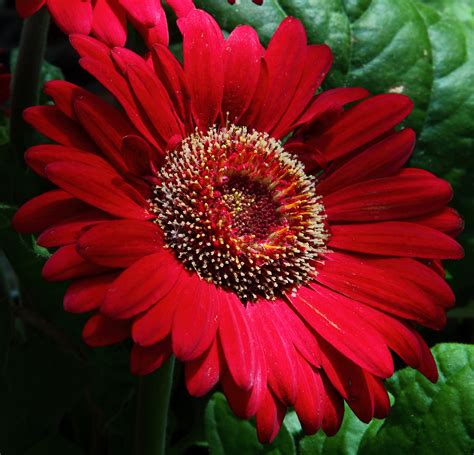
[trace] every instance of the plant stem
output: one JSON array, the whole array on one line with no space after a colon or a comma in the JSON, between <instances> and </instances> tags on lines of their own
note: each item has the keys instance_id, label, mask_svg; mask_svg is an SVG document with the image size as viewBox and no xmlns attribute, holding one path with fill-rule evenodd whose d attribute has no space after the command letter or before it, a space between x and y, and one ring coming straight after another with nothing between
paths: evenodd
<instances>
[{"instance_id":1,"label":"plant stem","mask_svg":"<svg viewBox=\"0 0 474 455\"><path fill-rule=\"evenodd\" d=\"M173 375L175 359L172 356L160 369L149 375L140 378L138 396L135 440L135 455L164 455L166 452L166 435L169 405L173 379Z\"/></svg>"},{"instance_id":2,"label":"plant stem","mask_svg":"<svg viewBox=\"0 0 474 455\"><path fill-rule=\"evenodd\" d=\"M31 127L24 121L22 116L24 109L37 104L39 97L40 74L46 47L49 24L49 14L45 6L36 13L24 21L16 66L14 70L12 90L10 130L10 137L12 158L18 164L22 162L24 151L31 141L32 133Z\"/></svg>"}]
</instances>

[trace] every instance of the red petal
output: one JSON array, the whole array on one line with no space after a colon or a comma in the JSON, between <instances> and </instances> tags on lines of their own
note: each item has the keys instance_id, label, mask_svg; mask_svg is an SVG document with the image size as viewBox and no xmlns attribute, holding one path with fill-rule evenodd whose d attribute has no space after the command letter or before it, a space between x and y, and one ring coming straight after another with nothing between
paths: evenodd
<instances>
[{"instance_id":1,"label":"red petal","mask_svg":"<svg viewBox=\"0 0 474 455\"><path fill-rule=\"evenodd\" d=\"M297 373L298 383L298 393L294 408L303 427L305 434L314 434L319 430L322 424L324 408L324 400L325 394L323 390L323 384L319 372L311 367L304 359L300 357L298 363L299 369Z\"/></svg>"},{"instance_id":2,"label":"red petal","mask_svg":"<svg viewBox=\"0 0 474 455\"><path fill-rule=\"evenodd\" d=\"M111 164L119 170L126 172L127 168L120 151L123 137L132 134L136 134L136 131L123 113L114 107L96 97L88 96L89 97L79 98L74 102L74 109L78 118L85 130Z\"/></svg>"},{"instance_id":3,"label":"red petal","mask_svg":"<svg viewBox=\"0 0 474 455\"><path fill-rule=\"evenodd\" d=\"M228 368L233 379L237 386L245 390L250 389L253 385L256 372L256 341L253 335L252 327L247 314L241 301L232 293L222 292L219 307L219 337Z\"/></svg>"},{"instance_id":4,"label":"red petal","mask_svg":"<svg viewBox=\"0 0 474 455\"><path fill-rule=\"evenodd\" d=\"M127 36L126 12L118 2L113 0L95 0L93 16L92 34L104 42L112 47L125 45Z\"/></svg>"},{"instance_id":5,"label":"red petal","mask_svg":"<svg viewBox=\"0 0 474 455\"><path fill-rule=\"evenodd\" d=\"M190 94L189 89L182 66L167 47L160 45L155 45L152 50L152 56L155 72L158 78L166 88L180 119L186 124L188 128L187 132L190 133L191 131Z\"/></svg>"},{"instance_id":6,"label":"red petal","mask_svg":"<svg viewBox=\"0 0 474 455\"><path fill-rule=\"evenodd\" d=\"M358 309L359 314L383 336L388 346L401 357L404 362L411 367L417 369L421 366L424 353L414 329L394 318L380 311L375 310L367 306L360 306Z\"/></svg>"},{"instance_id":7,"label":"red petal","mask_svg":"<svg viewBox=\"0 0 474 455\"><path fill-rule=\"evenodd\" d=\"M408 97L397 94L382 94L362 101L345 112L335 124L321 135L311 140L312 144L324 153L329 161L342 156L370 142L390 130L404 119L412 110L413 104Z\"/></svg>"},{"instance_id":8,"label":"red petal","mask_svg":"<svg viewBox=\"0 0 474 455\"><path fill-rule=\"evenodd\" d=\"M415 142L415 135L412 129L404 129L403 131L394 133L360 153L339 167L328 176L323 176L322 181L318 183L317 188L318 195L327 195L347 186L366 180L377 178L390 176L396 173L409 158L413 150Z\"/></svg>"},{"instance_id":9,"label":"red petal","mask_svg":"<svg viewBox=\"0 0 474 455\"><path fill-rule=\"evenodd\" d=\"M316 92L331 67L333 59L331 51L329 47L325 45L314 45L306 47L306 53L303 65L303 71L294 95L290 103L283 116L271 132L272 137L280 138L287 135L293 127L295 121L308 104Z\"/></svg>"},{"instance_id":10,"label":"red petal","mask_svg":"<svg viewBox=\"0 0 474 455\"><path fill-rule=\"evenodd\" d=\"M257 34L254 29L249 26L238 26L233 31L225 42L224 53L224 68L225 74L224 81L224 93L222 111L224 115L229 114L229 121L232 123L237 122L243 113L248 108L256 89L259 77L261 61L265 51L260 42Z\"/></svg>"},{"instance_id":11,"label":"red petal","mask_svg":"<svg viewBox=\"0 0 474 455\"><path fill-rule=\"evenodd\" d=\"M344 356L329 344L323 341L321 344L323 356L323 365L324 371L333 385L346 401L354 412L363 422L367 423L372 419L375 409L375 403L368 386L364 370Z\"/></svg>"},{"instance_id":12,"label":"red petal","mask_svg":"<svg viewBox=\"0 0 474 455\"><path fill-rule=\"evenodd\" d=\"M105 272L108 269L87 262L77 253L75 245L68 245L63 247L62 247L51 256L45 264L42 271L42 275L45 280L52 281L61 281L78 278Z\"/></svg>"},{"instance_id":13,"label":"red petal","mask_svg":"<svg viewBox=\"0 0 474 455\"><path fill-rule=\"evenodd\" d=\"M457 236L464 230L464 222L458 212L450 207L446 207L438 212L428 215L411 219L409 221L424 225L445 233L453 237Z\"/></svg>"},{"instance_id":14,"label":"red petal","mask_svg":"<svg viewBox=\"0 0 474 455\"><path fill-rule=\"evenodd\" d=\"M270 131L278 122L287 110L294 97L298 84L303 73L306 54L306 34L303 26L299 20L290 17L284 19L278 27L269 43L265 56L268 73L269 85L259 117L253 127L260 131Z\"/></svg>"},{"instance_id":15,"label":"red petal","mask_svg":"<svg viewBox=\"0 0 474 455\"><path fill-rule=\"evenodd\" d=\"M335 108L340 108L345 105L367 97L369 93L366 89L354 87L349 88L340 88L327 90L314 97L312 101L300 118L294 123L293 128L302 125L310 124L327 112Z\"/></svg>"},{"instance_id":16,"label":"red petal","mask_svg":"<svg viewBox=\"0 0 474 455\"><path fill-rule=\"evenodd\" d=\"M286 412L286 407L279 402L278 399L273 396L269 389L267 389L262 405L256 415L256 420L257 434L258 438L261 443L271 443L278 434Z\"/></svg>"},{"instance_id":17,"label":"red petal","mask_svg":"<svg viewBox=\"0 0 474 455\"><path fill-rule=\"evenodd\" d=\"M273 304L275 305L275 315L280 324L280 330L284 331L291 340L298 351L307 362L316 367L319 367L321 362L319 345L315 336L294 311L287 303L276 299Z\"/></svg>"},{"instance_id":18,"label":"red petal","mask_svg":"<svg viewBox=\"0 0 474 455\"><path fill-rule=\"evenodd\" d=\"M324 403L325 403L322 427L323 430L327 436L333 436L338 432L341 426L344 414L344 403L341 397L334 388L326 377L322 375L325 396Z\"/></svg>"},{"instance_id":19,"label":"red petal","mask_svg":"<svg viewBox=\"0 0 474 455\"><path fill-rule=\"evenodd\" d=\"M168 360L171 355L171 348L169 339L166 339L155 345L148 347L143 347L135 344L132 349L130 363L130 368L133 375L146 375L151 373L159 368Z\"/></svg>"},{"instance_id":20,"label":"red petal","mask_svg":"<svg viewBox=\"0 0 474 455\"><path fill-rule=\"evenodd\" d=\"M379 334L375 331L362 319L358 316L355 310L357 302L346 298L341 295L317 285L313 285L313 289L302 287L298 290L296 297L291 298L292 304L311 327L322 337L348 358L379 377L389 377L393 372L393 363L390 353Z\"/></svg>"},{"instance_id":21,"label":"red petal","mask_svg":"<svg viewBox=\"0 0 474 455\"><path fill-rule=\"evenodd\" d=\"M292 344L287 338L285 332L282 332L280 326L275 322L276 318L274 304L260 299L257 303L248 304L247 312L254 323L254 326L265 356L267 366L268 382L275 394L282 403L289 406L295 404L297 393L297 373L296 352Z\"/></svg>"},{"instance_id":22,"label":"red petal","mask_svg":"<svg viewBox=\"0 0 474 455\"><path fill-rule=\"evenodd\" d=\"M194 5L193 0L167 0L167 4L172 8L178 18L186 16L192 11L196 8L195 7Z\"/></svg>"},{"instance_id":23,"label":"red petal","mask_svg":"<svg viewBox=\"0 0 474 455\"><path fill-rule=\"evenodd\" d=\"M459 259L463 257L463 249L457 242L447 235L428 227L408 222L382 222L371 224L337 225L331 226L331 234L328 245L331 247L345 250L379 255L436 259Z\"/></svg>"},{"instance_id":24,"label":"red petal","mask_svg":"<svg viewBox=\"0 0 474 455\"><path fill-rule=\"evenodd\" d=\"M45 82L43 90L45 94L52 98L56 107L70 118L75 119L74 103L78 97L91 96L93 95L86 90L69 82L62 80L54 80Z\"/></svg>"},{"instance_id":25,"label":"red petal","mask_svg":"<svg viewBox=\"0 0 474 455\"><path fill-rule=\"evenodd\" d=\"M157 154L145 140L140 136L134 135L124 136L122 140L121 149L121 154L123 157L126 164L130 171L139 176L148 176L154 173L153 172L151 164L159 161Z\"/></svg>"},{"instance_id":26,"label":"red petal","mask_svg":"<svg viewBox=\"0 0 474 455\"><path fill-rule=\"evenodd\" d=\"M221 30L213 18L202 10L193 10L186 16L177 21L183 35L183 45L184 65L186 76L190 89L194 117L198 127L205 131L214 123L221 108L223 94L224 80L223 55L224 40Z\"/></svg>"},{"instance_id":27,"label":"red petal","mask_svg":"<svg viewBox=\"0 0 474 455\"><path fill-rule=\"evenodd\" d=\"M382 259L362 258L335 252L326 254L324 262L317 266L317 281L349 297L378 308L395 315L438 329L444 320L442 307L451 306L454 302L454 296L445 281L432 271L417 261L410 259Z\"/></svg>"},{"instance_id":28,"label":"red petal","mask_svg":"<svg viewBox=\"0 0 474 455\"><path fill-rule=\"evenodd\" d=\"M183 269L171 253L165 250L163 250L157 253L143 258L135 263L121 274L111 287L108 293L104 305L100 308L104 314L114 318L128 318L146 310L160 299L167 295L176 283Z\"/></svg>"},{"instance_id":29,"label":"red petal","mask_svg":"<svg viewBox=\"0 0 474 455\"><path fill-rule=\"evenodd\" d=\"M18 13L23 19L33 15L35 13L44 5L46 0L16 0L16 9Z\"/></svg>"},{"instance_id":30,"label":"red petal","mask_svg":"<svg viewBox=\"0 0 474 455\"><path fill-rule=\"evenodd\" d=\"M47 166L46 171L47 177L54 183L67 191L79 199L111 214L124 218L145 220L155 217L145 209L146 202L142 196L127 183L117 174L101 168L79 163L67 162L57 162Z\"/></svg>"},{"instance_id":31,"label":"red petal","mask_svg":"<svg viewBox=\"0 0 474 455\"><path fill-rule=\"evenodd\" d=\"M171 338L173 351L177 358L186 361L194 359L203 354L209 347L215 338L216 334L218 321L217 317L220 298L222 292L213 285L202 280L197 274L192 274L192 279L196 284L194 294L192 292L193 299L188 299L180 298L174 315Z\"/></svg>"},{"instance_id":32,"label":"red petal","mask_svg":"<svg viewBox=\"0 0 474 455\"><path fill-rule=\"evenodd\" d=\"M61 146L61 145L48 144L46 145L40 145L32 147L25 152L25 161L36 173L46 178L45 168L49 164L60 161L68 161L81 163L109 170L113 170L109 164L101 158L95 154L74 148Z\"/></svg>"},{"instance_id":33,"label":"red petal","mask_svg":"<svg viewBox=\"0 0 474 455\"><path fill-rule=\"evenodd\" d=\"M375 179L354 184L333 193L324 198L324 207L331 223L338 221L348 221L352 222L359 221L392 220L408 218L425 214L445 207L452 197L452 190L449 183L428 173L421 174L417 173L413 174L410 169L405 169L395 176Z\"/></svg>"},{"instance_id":34,"label":"red petal","mask_svg":"<svg viewBox=\"0 0 474 455\"><path fill-rule=\"evenodd\" d=\"M174 136L183 134L182 126L178 120L174 107L166 89L147 64L135 54L125 49L115 49L113 52L113 58L121 65L125 65L127 77L137 100L150 121L150 123L160 136L165 144Z\"/></svg>"},{"instance_id":35,"label":"red petal","mask_svg":"<svg viewBox=\"0 0 474 455\"><path fill-rule=\"evenodd\" d=\"M135 0L121 0L121 3L129 15L133 24L140 32L149 48L158 43L167 46L169 41L168 34L168 26L166 16L160 0L143 0L139 2Z\"/></svg>"},{"instance_id":36,"label":"red petal","mask_svg":"<svg viewBox=\"0 0 474 455\"><path fill-rule=\"evenodd\" d=\"M98 308L103 302L107 291L109 287L118 275L114 273L112 274L106 274L84 279L78 280L69 286L64 297L64 310L73 313L84 313Z\"/></svg>"},{"instance_id":37,"label":"red petal","mask_svg":"<svg viewBox=\"0 0 474 455\"><path fill-rule=\"evenodd\" d=\"M83 229L105 221L109 221L110 217L103 212L93 208L87 210L76 216L71 217L65 220L51 226L41 233L36 242L41 246L48 248L65 245L76 242L80 234Z\"/></svg>"},{"instance_id":38,"label":"red petal","mask_svg":"<svg viewBox=\"0 0 474 455\"><path fill-rule=\"evenodd\" d=\"M192 396L200 397L206 394L216 385L219 380L220 374L220 367L219 360L218 343L215 338L214 341L206 352L200 357L192 361L185 363L185 378L188 391Z\"/></svg>"},{"instance_id":39,"label":"red petal","mask_svg":"<svg viewBox=\"0 0 474 455\"><path fill-rule=\"evenodd\" d=\"M126 339L130 336L130 321L118 321L109 319L99 314L96 314L89 319L84 327L82 334L85 343L93 347L106 346L115 344Z\"/></svg>"},{"instance_id":40,"label":"red petal","mask_svg":"<svg viewBox=\"0 0 474 455\"><path fill-rule=\"evenodd\" d=\"M64 33L68 34L78 33L86 35L90 33L93 19L91 1L89 0L48 0L47 5L50 12L53 17L55 22L61 29Z\"/></svg>"},{"instance_id":41,"label":"red petal","mask_svg":"<svg viewBox=\"0 0 474 455\"><path fill-rule=\"evenodd\" d=\"M44 106L36 106L28 108L23 112L23 116L26 122L30 123L35 129L48 138L63 145L84 150L92 151L97 150L95 146L87 136L80 126L60 111L57 107L48 105Z\"/></svg>"},{"instance_id":42,"label":"red petal","mask_svg":"<svg viewBox=\"0 0 474 455\"><path fill-rule=\"evenodd\" d=\"M157 252L161 250L163 246L162 233L159 227L155 223L147 221L129 220L118 220L116 221L105 222L93 227L80 236L77 247L79 254L89 261L99 265L111 267L128 267L143 257Z\"/></svg>"},{"instance_id":43,"label":"red petal","mask_svg":"<svg viewBox=\"0 0 474 455\"><path fill-rule=\"evenodd\" d=\"M25 203L16 213L12 221L12 225L15 230L22 233L29 233L40 232L52 225L59 223L70 217L78 214L87 209L85 204L64 191L60 190L53 190L36 197Z\"/></svg>"}]
</instances>

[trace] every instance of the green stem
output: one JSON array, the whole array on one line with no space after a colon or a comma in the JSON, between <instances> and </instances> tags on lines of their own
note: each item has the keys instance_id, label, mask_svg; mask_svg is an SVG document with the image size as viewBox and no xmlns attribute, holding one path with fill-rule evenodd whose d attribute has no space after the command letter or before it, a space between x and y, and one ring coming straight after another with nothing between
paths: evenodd
<instances>
[{"instance_id":1,"label":"green stem","mask_svg":"<svg viewBox=\"0 0 474 455\"><path fill-rule=\"evenodd\" d=\"M49 24L49 14L45 6L35 14L24 21L17 61L14 71L12 90L10 130L10 136L12 159L18 164L23 162L23 154L27 146L31 144L32 130L24 120L22 115L25 108L38 104L40 84L40 75L46 47Z\"/></svg>"},{"instance_id":2,"label":"green stem","mask_svg":"<svg viewBox=\"0 0 474 455\"><path fill-rule=\"evenodd\" d=\"M166 452L166 435L169 405L172 385L175 359L172 356L160 369L155 372L140 379L139 386L137 409L136 428L135 455L164 455Z\"/></svg>"}]
</instances>

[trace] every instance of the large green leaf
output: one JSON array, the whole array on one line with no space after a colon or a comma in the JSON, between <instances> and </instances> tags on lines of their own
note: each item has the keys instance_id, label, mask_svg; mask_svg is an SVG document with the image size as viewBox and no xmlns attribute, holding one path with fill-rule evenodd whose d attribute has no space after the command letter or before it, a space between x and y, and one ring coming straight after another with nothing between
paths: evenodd
<instances>
[{"instance_id":1,"label":"large green leaf","mask_svg":"<svg viewBox=\"0 0 474 455\"><path fill-rule=\"evenodd\" d=\"M300 444L301 454L322 455L369 455L373 454L396 455L411 453L426 455L436 454L443 455L466 455L472 453L474 448L474 409L471 405L474 401L474 346L457 344L441 344L432 349L440 372L440 378L434 385L415 370L407 368L396 373L387 383L387 388L395 396L395 402L389 415L385 421L373 421L367 425L359 422L352 412L347 412L341 430L335 437L329 438L321 434L303 438Z\"/></svg>"},{"instance_id":2,"label":"large green leaf","mask_svg":"<svg viewBox=\"0 0 474 455\"><path fill-rule=\"evenodd\" d=\"M210 450L213 455L239 455L244 454L248 455L259 454L286 455L296 454L294 442L285 424L282 427L279 434L272 444L264 445L258 441L254 425L250 421L237 419L232 413L228 405L224 396L220 393L215 393L208 403L205 414L205 428Z\"/></svg>"}]
</instances>

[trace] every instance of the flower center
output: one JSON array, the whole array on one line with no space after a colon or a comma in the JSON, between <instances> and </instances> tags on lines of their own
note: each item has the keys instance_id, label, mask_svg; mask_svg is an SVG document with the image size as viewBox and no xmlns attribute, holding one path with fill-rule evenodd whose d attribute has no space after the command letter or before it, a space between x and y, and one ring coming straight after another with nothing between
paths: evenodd
<instances>
[{"instance_id":1,"label":"flower center","mask_svg":"<svg viewBox=\"0 0 474 455\"><path fill-rule=\"evenodd\" d=\"M284 150L280 143L264 133L249 132L244 128L232 125L219 130L211 129L207 133L197 132L182 141L179 147L168 154L158 176L161 183L155 188L154 209L157 215L157 222L163 230L167 244L187 268L198 273L201 277L237 294L242 301L254 300L259 297L274 299L310 280L313 274L314 261L324 249L327 237L323 222L323 208L316 194L313 179L305 175L303 165Z\"/></svg>"}]
</instances>

